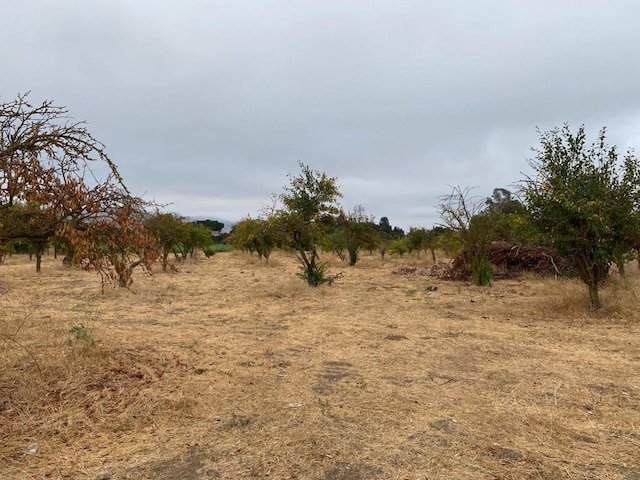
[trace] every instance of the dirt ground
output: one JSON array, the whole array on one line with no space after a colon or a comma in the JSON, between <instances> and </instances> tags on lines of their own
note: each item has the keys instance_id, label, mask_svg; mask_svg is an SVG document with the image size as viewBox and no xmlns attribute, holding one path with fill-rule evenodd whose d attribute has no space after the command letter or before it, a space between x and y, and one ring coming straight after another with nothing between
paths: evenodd
<instances>
[{"instance_id":1,"label":"dirt ground","mask_svg":"<svg viewBox=\"0 0 640 480\"><path fill-rule=\"evenodd\" d=\"M61 261L46 257L40 276L26 257L13 256L0 266L0 362L0 479L321 479L330 480L411 479L640 479L640 273L630 264L627 279L614 278L603 290L604 311L594 314L587 311L586 288L574 280L528 277L493 282L488 288L393 272L402 266L426 264L426 259L365 257L353 268L332 260L332 272L344 272L337 284L310 289L297 277L294 257L276 252L268 266L237 251L178 265L178 272L148 275L136 270L131 290L106 288L103 295L97 275L61 266Z\"/></svg>"}]
</instances>

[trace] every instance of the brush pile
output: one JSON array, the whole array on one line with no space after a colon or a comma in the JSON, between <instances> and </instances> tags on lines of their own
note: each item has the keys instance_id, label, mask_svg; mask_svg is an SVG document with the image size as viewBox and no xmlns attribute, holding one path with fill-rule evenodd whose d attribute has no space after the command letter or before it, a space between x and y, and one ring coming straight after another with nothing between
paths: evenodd
<instances>
[{"instance_id":1,"label":"brush pile","mask_svg":"<svg viewBox=\"0 0 640 480\"><path fill-rule=\"evenodd\" d=\"M571 274L571 268L569 263L565 258L559 257L557 253L551 249L543 247L506 242L493 242L490 247L489 260L494 267L493 278L513 278L524 272L530 272L545 276L557 276ZM424 267L404 267L394 271L395 274L406 275L420 275L436 277L445 280L465 281L471 279L471 272L468 259L468 253L464 250L448 264L442 263Z\"/></svg>"}]
</instances>

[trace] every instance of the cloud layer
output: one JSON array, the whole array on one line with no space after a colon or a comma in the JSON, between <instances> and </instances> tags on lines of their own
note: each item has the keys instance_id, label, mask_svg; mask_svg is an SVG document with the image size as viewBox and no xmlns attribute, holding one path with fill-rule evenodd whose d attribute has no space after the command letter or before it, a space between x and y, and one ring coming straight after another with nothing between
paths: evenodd
<instances>
[{"instance_id":1,"label":"cloud layer","mask_svg":"<svg viewBox=\"0 0 640 480\"><path fill-rule=\"evenodd\" d=\"M575 127L583 123L592 135L607 125L610 141L625 150L640 141L640 63L637 58L640 11L632 1L576 1L503 2L499 0L435 2L430 1L306 2L288 0L51 2L44 0L7 0L0 23L1 100L9 100L30 89L32 101L51 99L68 107L75 118L87 120L92 133L103 142L133 191L164 203L173 202L169 209L184 214L236 219L259 211L287 182L287 173L296 173L298 160L339 179L345 209L361 203L375 217L387 216L395 226L430 226L439 221L435 206L451 185L476 186L478 195L490 195L494 187L510 187L529 169L526 162L537 142L536 127L545 130L568 122Z\"/></svg>"}]
</instances>

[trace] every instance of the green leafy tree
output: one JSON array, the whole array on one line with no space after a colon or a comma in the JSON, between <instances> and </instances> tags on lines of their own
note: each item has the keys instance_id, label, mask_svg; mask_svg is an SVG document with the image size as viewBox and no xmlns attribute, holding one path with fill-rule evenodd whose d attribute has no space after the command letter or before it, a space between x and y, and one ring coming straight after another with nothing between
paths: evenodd
<instances>
[{"instance_id":1,"label":"green leafy tree","mask_svg":"<svg viewBox=\"0 0 640 480\"><path fill-rule=\"evenodd\" d=\"M382 217L377 225L374 226L378 234L375 240L375 247L372 243L368 245L371 250L378 248L383 260L391 241L405 238L405 231L399 227L392 227L389 221L388 217Z\"/></svg>"},{"instance_id":2,"label":"green leafy tree","mask_svg":"<svg viewBox=\"0 0 640 480\"><path fill-rule=\"evenodd\" d=\"M215 233L219 233L224 229L225 225L225 224L219 221L215 220L208 219L206 220L199 220L195 222L197 225L201 225L207 227L210 231Z\"/></svg>"},{"instance_id":3,"label":"green leafy tree","mask_svg":"<svg viewBox=\"0 0 640 480\"><path fill-rule=\"evenodd\" d=\"M419 255L421 251L428 249L428 245L429 237L428 231L424 228L410 227L409 233L405 236L409 254L415 252Z\"/></svg>"},{"instance_id":4,"label":"green leafy tree","mask_svg":"<svg viewBox=\"0 0 640 480\"><path fill-rule=\"evenodd\" d=\"M222 233L225 227L225 224L217 220L206 219L208 220L199 220L196 222L198 225L202 225L208 228L211 232L211 236L215 243L224 243L226 239L229 235L229 233ZM210 251L210 246L206 246L207 250Z\"/></svg>"},{"instance_id":5,"label":"green leafy tree","mask_svg":"<svg viewBox=\"0 0 640 480\"><path fill-rule=\"evenodd\" d=\"M331 226L324 234L321 238L319 243L324 251L328 252L332 252L336 254L340 260L344 262L347 261L347 242L345 230L338 226L338 219L336 219L336 224Z\"/></svg>"},{"instance_id":6,"label":"green leafy tree","mask_svg":"<svg viewBox=\"0 0 640 480\"><path fill-rule=\"evenodd\" d=\"M388 253L394 255L398 255L401 257L408 252L408 247L406 239L402 238L402 239L393 240L388 244L387 249Z\"/></svg>"},{"instance_id":7,"label":"green leafy tree","mask_svg":"<svg viewBox=\"0 0 640 480\"><path fill-rule=\"evenodd\" d=\"M166 271L168 263L168 257L171 252L176 253L179 246L189 239L189 222L183 217L175 213L168 213L156 212L147 219L145 223L146 227L149 232L156 240L158 249L162 263L162 270Z\"/></svg>"},{"instance_id":8,"label":"green leafy tree","mask_svg":"<svg viewBox=\"0 0 640 480\"><path fill-rule=\"evenodd\" d=\"M251 254L256 253L268 263L270 255L277 246L279 241L278 233L274 226L272 221L268 219L254 219L250 217L246 217L236 224L232 233L226 241L235 247Z\"/></svg>"},{"instance_id":9,"label":"green leafy tree","mask_svg":"<svg viewBox=\"0 0 640 480\"><path fill-rule=\"evenodd\" d=\"M193 222L188 225L188 233L183 241L181 251L184 260L188 256L193 257L198 249L204 250L213 245L212 230L204 224L197 222Z\"/></svg>"},{"instance_id":10,"label":"green leafy tree","mask_svg":"<svg viewBox=\"0 0 640 480\"><path fill-rule=\"evenodd\" d=\"M434 243L436 249L443 251L448 258L453 258L460 253L463 247L463 244L457 232L449 228L443 227L436 227L438 230Z\"/></svg>"},{"instance_id":11,"label":"green leafy tree","mask_svg":"<svg viewBox=\"0 0 640 480\"><path fill-rule=\"evenodd\" d=\"M359 255L360 249L368 245L374 244L376 240L376 236L375 225L373 217L367 215L364 206L357 204L350 212L346 213L342 212L338 217L338 225L343 235L345 246L349 256L349 265L352 266L356 265Z\"/></svg>"},{"instance_id":12,"label":"green leafy tree","mask_svg":"<svg viewBox=\"0 0 640 480\"><path fill-rule=\"evenodd\" d=\"M588 146L584 126L580 127L574 135L566 125L540 134L540 147L534 150L537 156L529 163L537 175L524 181L523 190L532 220L544 240L572 262L583 282L588 286L591 309L600 309L599 287L608 276L610 265L621 260L622 256L629 252L629 240L639 238L638 209L640 202L640 166L636 158L629 152L620 162L617 150L606 143L606 130L602 128L595 142Z\"/></svg>"},{"instance_id":13,"label":"green leafy tree","mask_svg":"<svg viewBox=\"0 0 640 480\"><path fill-rule=\"evenodd\" d=\"M283 208L274 211L271 216L277 231L281 233L285 245L295 251L301 266L300 276L311 286L317 286L333 279L326 272L326 263L320 261L318 250L320 240L333 222L333 218L339 211L337 200L341 195L337 186L337 179L315 170L299 161L301 171L298 176L289 175L290 181L279 198Z\"/></svg>"},{"instance_id":14,"label":"green leafy tree","mask_svg":"<svg viewBox=\"0 0 640 480\"><path fill-rule=\"evenodd\" d=\"M514 197L511 191L503 188L495 188L493 192L492 196L486 199L485 203L485 207L481 214L489 217L493 226L495 240L499 240L513 242L530 242L532 239L528 221L526 208L521 201Z\"/></svg>"},{"instance_id":15,"label":"green leafy tree","mask_svg":"<svg viewBox=\"0 0 640 480\"><path fill-rule=\"evenodd\" d=\"M430 229L411 227L405 238L409 253L415 252L419 255L421 251L430 252L433 262L436 263L436 250L437 246L436 241L439 229Z\"/></svg>"}]
</instances>

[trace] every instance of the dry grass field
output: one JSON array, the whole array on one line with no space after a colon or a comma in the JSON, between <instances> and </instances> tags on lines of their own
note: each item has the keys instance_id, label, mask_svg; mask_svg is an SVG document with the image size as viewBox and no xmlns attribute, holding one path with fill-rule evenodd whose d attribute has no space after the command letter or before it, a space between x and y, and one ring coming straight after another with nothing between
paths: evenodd
<instances>
[{"instance_id":1,"label":"dry grass field","mask_svg":"<svg viewBox=\"0 0 640 480\"><path fill-rule=\"evenodd\" d=\"M333 260L333 272L345 272L337 284L311 289L295 276L297 268L293 257L275 253L269 266L237 251L178 265L179 273L135 273L132 290L107 288L102 295L97 275L63 267L60 261L46 258L40 276L27 258L13 256L0 269L0 479L324 479L329 480L412 479L640 479L640 273L630 264L627 279L613 278L603 290L604 311L593 315L586 310L586 289L578 281L529 278L498 281L484 288L426 277L393 274L399 266L420 265L423 259L365 257L352 268Z\"/></svg>"}]
</instances>

